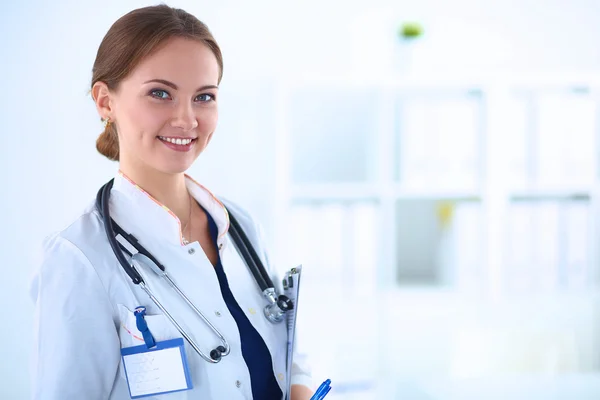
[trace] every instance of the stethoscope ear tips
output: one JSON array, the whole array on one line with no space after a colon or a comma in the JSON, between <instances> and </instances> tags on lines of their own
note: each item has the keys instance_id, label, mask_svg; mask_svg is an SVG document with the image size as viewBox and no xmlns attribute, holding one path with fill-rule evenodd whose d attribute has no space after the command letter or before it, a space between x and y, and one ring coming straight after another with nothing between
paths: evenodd
<instances>
[{"instance_id":1,"label":"stethoscope ear tips","mask_svg":"<svg viewBox=\"0 0 600 400\"><path fill-rule=\"evenodd\" d=\"M213 349L210 353L210 357L215 361L220 361L222 357L222 355L226 352L226 348L223 346L218 346L217 348Z\"/></svg>"},{"instance_id":2,"label":"stethoscope ear tips","mask_svg":"<svg viewBox=\"0 0 600 400\"><path fill-rule=\"evenodd\" d=\"M223 348L224 351L224 349L223 346L219 346L219 348L215 349L211 350L210 355L211 359L212 359L215 361L220 361L221 357L222 357L222 353L220 350L220 348Z\"/></svg>"}]
</instances>

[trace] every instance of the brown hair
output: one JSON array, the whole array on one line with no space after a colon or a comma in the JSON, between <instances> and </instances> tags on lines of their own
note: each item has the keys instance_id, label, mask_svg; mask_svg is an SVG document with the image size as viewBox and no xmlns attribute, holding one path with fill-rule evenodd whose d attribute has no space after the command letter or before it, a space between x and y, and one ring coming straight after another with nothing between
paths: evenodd
<instances>
[{"instance_id":1,"label":"brown hair","mask_svg":"<svg viewBox=\"0 0 600 400\"><path fill-rule=\"evenodd\" d=\"M219 47L207 26L192 15L181 9L173 8L163 4L161 5L140 8L132 11L118 19L111 27L100 44L93 67L91 87L98 81L104 82L110 90L116 90L119 84L142 60L153 52L161 44L166 40L175 37L187 38L199 41L209 47L216 57L219 67L219 83L223 73L223 64L222 55ZM99 152L108 158L115 161L119 161L119 148L117 130L112 120L96 140L96 147Z\"/></svg>"}]
</instances>

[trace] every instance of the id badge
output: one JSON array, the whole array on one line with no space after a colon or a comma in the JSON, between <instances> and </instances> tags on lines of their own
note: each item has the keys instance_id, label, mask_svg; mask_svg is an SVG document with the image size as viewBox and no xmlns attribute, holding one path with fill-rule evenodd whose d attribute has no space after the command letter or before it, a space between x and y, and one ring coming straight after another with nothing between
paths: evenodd
<instances>
[{"instance_id":1,"label":"id badge","mask_svg":"<svg viewBox=\"0 0 600 400\"><path fill-rule=\"evenodd\" d=\"M145 345L124 348L120 349L131 399L132 399L193 389L182 337L160 342L150 349Z\"/></svg>"}]
</instances>

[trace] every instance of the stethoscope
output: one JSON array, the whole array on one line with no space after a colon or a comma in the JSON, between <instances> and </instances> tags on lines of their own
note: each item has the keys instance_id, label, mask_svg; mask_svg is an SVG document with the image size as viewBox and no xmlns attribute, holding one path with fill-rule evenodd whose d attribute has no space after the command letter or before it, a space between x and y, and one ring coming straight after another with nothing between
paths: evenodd
<instances>
[{"instance_id":1,"label":"stethoscope","mask_svg":"<svg viewBox=\"0 0 600 400\"><path fill-rule=\"evenodd\" d=\"M113 185L113 178L107 183L101 187L96 197L96 208L102 218L109 243L115 255L122 267L134 284L139 285L194 349L202 358L211 363L218 363L222 358L230 353L230 347L227 341L219 331L178 287L168 274L164 266L147 250L143 247L133 235L127 233L110 217L109 206L110 193ZM149 267L152 271L167 282L219 338L221 345L211 350L208 356L202 352L197 344L177 322L154 295L135 268ZM271 323L281 323L284 319L285 313L293 308L293 303L288 297L282 294L278 296L271 280L254 248L235 217L227 210L230 222L229 233L251 272L268 304L264 309L264 315ZM131 258L131 265L123 254L127 253ZM122 243L118 238L120 237L128 243Z\"/></svg>"}]
</instances>

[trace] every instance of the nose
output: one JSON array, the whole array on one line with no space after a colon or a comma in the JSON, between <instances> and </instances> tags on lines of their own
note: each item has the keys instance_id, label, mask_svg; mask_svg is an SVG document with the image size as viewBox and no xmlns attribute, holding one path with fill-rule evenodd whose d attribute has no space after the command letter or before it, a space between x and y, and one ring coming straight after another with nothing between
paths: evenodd
<instances>
[{"instance_id":1,"label":"nose","mask_svg":"<svg viewBox=\"0 0 600 400\"><path fill-rule=\"evenodd\" d=\"M171 122L172 127L178 128L184 131L188 131L193 129L197 127L198 123L193 109L190 104L182 104L177 107L173 118Z\"/></svg>"}]
</instances>

